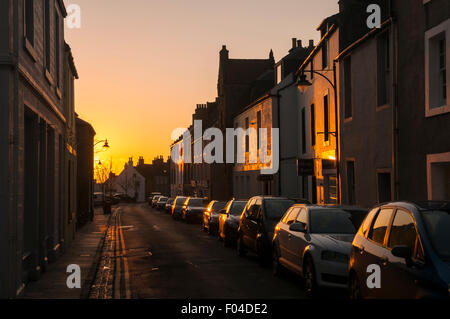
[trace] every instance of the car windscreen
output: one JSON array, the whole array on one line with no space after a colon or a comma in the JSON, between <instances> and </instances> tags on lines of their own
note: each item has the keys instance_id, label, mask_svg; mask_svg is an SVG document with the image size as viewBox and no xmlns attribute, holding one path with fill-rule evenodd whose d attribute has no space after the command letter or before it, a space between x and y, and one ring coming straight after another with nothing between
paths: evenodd
<instances>
[{"instance_id":1,"label":"car windscreen","mask_svg":"<svg viewBox=\"0 0 450 319\"><path fill-rule=\"evenodd\" d=\"M183 205L186 200L186 197L179 197L181 198L177 198L175 204L178 205Z\"/></svg>"},{"instance_id":2,"label":"car windscreen","mask_svg":"<svg viewBox=\"0 0 450 319\"><path fill-rule=\"evenodd\" d=\"M296 203L292 200L284 199L271 199L265 201L265 212L267 219L277 221L281 219L284 215L287 209L288 209L293 205Z\"/></svg>"},{"instance_id":3,"label":"car windscreen","mask_svg":"<svg viewBox=\"0 0 450 319\"><path fill-rule=\"evenodd\" d=\"M213 203L212 210L213 212L217 212L225 208L225 207L227 203L225 202L218 202L220 201Z\"/></svg>"},{"instance_id":4,"label":"car windscreen","mask_svg":"<svg viewBox=\"0 0 450 319\"><path fill-rule=\"evenodd\" d=\"M233 202L230 208L229 213L230 215L237 216L241 215L247 203L248 202Z\"/></svg>"},{"instance_id":5,"label":"car windscreen","mask_svg":"<svg viewBox=\"0 0 450 319\"><path fill-rule=\"evenodd\" d=\"M426 211L421 213L426 229L429 238L434 249L436 253L442 260L446 261L450 261L450 211L438 210L432 211Z\"/></svg>"},{"instance_id":6,"label":"car windscreen","mask_svg":"<svg viewBox=\"0 0 450 319\"><path fill-rule=\"evenodd\" d=\"M204 200L200 198L201 199L194 198L192 199L190 199L187 205L189 206L198 207L205 207Z\"/></svg>"},{"instance_id":7,"label":"car windscreen","mask_svg":"<svg viewBox=\"0 0 450 319\"><path fill-rule=\"evenodd\" d=\"M355 234L360 224L360 212L345 211L340 209L312 209L310 212L310 222L309 229L311 233L332 234Z\"/></svg>"}]
</instances>

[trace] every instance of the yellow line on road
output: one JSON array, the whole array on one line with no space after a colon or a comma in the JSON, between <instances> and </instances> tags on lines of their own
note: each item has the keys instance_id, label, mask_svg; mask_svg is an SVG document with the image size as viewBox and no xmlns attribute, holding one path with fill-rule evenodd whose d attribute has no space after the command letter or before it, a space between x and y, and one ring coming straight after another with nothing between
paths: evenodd
<instances>
[{"instance_id":1,"label":"yellow line on road","mask_svg":"<svg viewBox=\"0 0 450 319\"><path fill-rule=\"evenodd\" d=\"M122 247L122 253L124 265L124 269L125 281L124 279L125 285L125 297L126 299L130 299L131 297L130 284L129 285L130 281L128 262L126 255L126 251L123 233L121 226L120 228L119 226L120 238ZM121 223L121 218L120 213L118 217L119 219L119 225L120 227Z\"/></svg>"}]
</instances>

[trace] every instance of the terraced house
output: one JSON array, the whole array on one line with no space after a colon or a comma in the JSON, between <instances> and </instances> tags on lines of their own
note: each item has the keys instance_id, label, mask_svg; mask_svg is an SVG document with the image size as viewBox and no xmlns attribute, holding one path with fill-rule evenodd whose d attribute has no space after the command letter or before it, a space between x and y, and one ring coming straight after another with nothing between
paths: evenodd
<instances>
[{"instance_id":1,"label":"terraced house","mask_svg":"<svg viewBox=\"0 0 450 319\"><path fill-rule=\"evenodd\" d=\"M76 167L75 118L73 100L73 80L78 77L70 50L64 40L64 19L67 14L62 0L18 0L0 2L0 186L0 247L2 254L0 261L0 297L12 298L21 295L27 282L38 279L48 264L58 257L69 245L75 231L76 205Z\"/></svg>"}]
</instances>

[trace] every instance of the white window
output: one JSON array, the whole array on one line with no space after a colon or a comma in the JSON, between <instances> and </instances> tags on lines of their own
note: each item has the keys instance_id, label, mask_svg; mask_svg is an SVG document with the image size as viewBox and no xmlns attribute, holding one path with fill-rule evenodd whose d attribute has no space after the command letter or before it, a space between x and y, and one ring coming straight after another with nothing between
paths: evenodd
<instances>
[{"instance_id":1,"label":"white window","mask_svg":"<svg viewBox=\"0 0 450 319\"><path fill-rule=\"evenodd\" d=\"M450 93L449 80L449 72L447 72L450 59L449 34L450 36L450 19L427 31L425 35L425 66L426 86L425 90L426 96L426 116L433 116L445 113L450 112L450 104L449 97Z\"/></svg>"}]
</instances>

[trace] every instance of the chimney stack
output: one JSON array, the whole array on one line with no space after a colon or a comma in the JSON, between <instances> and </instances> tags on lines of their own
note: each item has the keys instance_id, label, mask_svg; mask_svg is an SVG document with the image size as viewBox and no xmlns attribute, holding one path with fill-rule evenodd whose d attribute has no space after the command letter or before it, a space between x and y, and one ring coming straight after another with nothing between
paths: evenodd
<instances>
[{"instance_id":1,"label":"chimney stack","mask_svg":"<svg viewBox=\"0 0 450 319\"><path fill-rule=\"evenodd\" d=\"M296 38L292 38L292 49L295 49L297 46L297 39Z\"/></svg>"},{"instance_id":2,"label":"chimney stack","mask_svg":"<svg viewBox=\"0 0 450 319\"><path fill-rule=\"evenodd\" d=\"M314 40L309 40L309 45L310 47L314 47Z\"/></svg>"},{"instance_id":3,"label":"chimney stack","mask_svg":"<svg viewBox=\"0 0 450 319\"><path fill-rule=\"evenodd\" d=\"M297 40L297 48L302 48L302 40Z\"/></svg>"}]
</instances>

